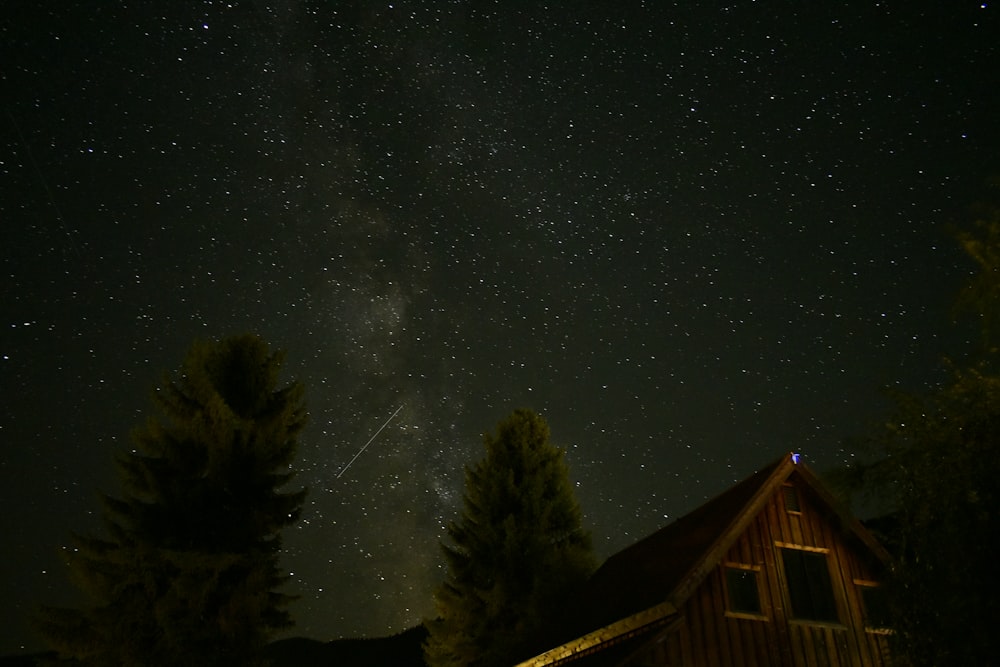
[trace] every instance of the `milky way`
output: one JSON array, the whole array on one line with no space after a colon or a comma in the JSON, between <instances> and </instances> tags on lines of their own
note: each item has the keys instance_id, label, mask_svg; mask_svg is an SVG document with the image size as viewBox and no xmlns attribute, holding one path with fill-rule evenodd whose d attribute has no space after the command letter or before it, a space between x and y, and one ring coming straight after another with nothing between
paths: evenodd
<instances>
[{"instance_id":1,"label":"milky way","mask_svg":"<svg viewBox=\"0 0 1000 667\"><path fill-rule=\"evenodd\" d=\"M940 357L961 352L968 334L949 325L949 303L971 269L947 230L970 221L967 211L997 167L996 10L985 3L810 3L583 3L575 10L533 3L335 3L285 1L273 3L11 3L2 22L0 201L0 390L3 652L40 646L24 620L36 604L73 601L57 552L73 530L99 530L97 490L116 491L111 457L150 410L149 392L194 339L253 330L287 353L287 376L306 383L310 422L302 437L296 482L310 487L304 518L284 536L297 633L320 639L399 632L432 612L431 591L443 574L438 542L460 506L464 467L482 456L481 434L518 406L543 413L567 459L601 557L654 530L790 449L823 471L855 455L851 440L881 413L883 386L923 389L940 378ZM400 412L348 468L349 461L400 405Z\"/></svg>"}]
</instances>

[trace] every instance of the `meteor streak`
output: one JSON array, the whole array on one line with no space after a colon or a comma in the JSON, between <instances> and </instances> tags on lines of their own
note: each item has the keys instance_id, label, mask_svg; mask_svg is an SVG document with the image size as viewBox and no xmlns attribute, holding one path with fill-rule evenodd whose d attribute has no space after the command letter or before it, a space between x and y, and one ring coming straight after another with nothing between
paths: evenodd
<instances>
[{"instance_id":1,"label":"meteor streak","mask_svg":"<svg viewBox=\"0 0 1000 667\"><path fill-rule=\"evenodd\" d=\"M368 441L340 471L336 476L336 480L340 478L355 461L368 447L388 424L395 417L405 404L401 404L396 410L379 428L371 437Z\"/></svg>"}]
</instances>

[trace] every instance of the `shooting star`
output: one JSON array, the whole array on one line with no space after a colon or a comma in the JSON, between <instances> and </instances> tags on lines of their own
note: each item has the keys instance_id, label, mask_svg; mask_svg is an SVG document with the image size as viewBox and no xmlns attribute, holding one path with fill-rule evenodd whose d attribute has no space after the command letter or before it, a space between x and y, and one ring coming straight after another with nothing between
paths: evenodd
<instances>
[{"instance_id":1,"label":"shooting star","mask_svg":"<svg viewBox=\"0 0 1000 667\"><path fill-rule=\"evenodd\" d=\"M354 456L341 470L336 476L338 480L347 470L368 447L382 431L392 420L398 413L402 409L405 404L401 404L396 410L379 428L371 437L369 440Z\"/></svg>"}]
</instances>

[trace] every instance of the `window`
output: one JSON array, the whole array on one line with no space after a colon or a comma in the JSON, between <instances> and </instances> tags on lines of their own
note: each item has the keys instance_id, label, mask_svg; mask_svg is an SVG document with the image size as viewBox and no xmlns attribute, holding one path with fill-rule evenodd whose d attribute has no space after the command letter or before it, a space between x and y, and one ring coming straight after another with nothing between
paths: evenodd
<instances>
[{"instance_id":1,"label":"window","mask_svg":"<svg viewBox=\"0 0 1000 667\"><path fill-rule=\"evenodd\" d=\"M876 629L883 629L889 627L889 608L885 590L880 586L870 584L859 586L862 600L865 623L865 628Z\"/></svg>"},{"instance_id":2,"label":"window","mask_svg":"<svg viewBox=\"0 0 1000 667\"><path fill-rule=\"evenodd\" d=\"M757 574L755 570L743 567L725 566L726 587L728 598L728 609L732 612L758 615L762 613L758 589Z\"/></svg>"},{"instance_id":3,"label":"window","mask_svg":"<svg viewBox=\"0 0 1000 667\"><path fill-rule=\"evenodd\" d=\"M791 548L780 548L791 609L792 618L804 620L827 622L839 622L826 554L817 552Z\"/></svg>"},{"instance_id":4,"label":"window","mask_svg":"<svg viewBox=\"0 0 1000 667\"><path fill-rule=\"evenodd\" d=\"M785 509L789 512L801 512L801 509L797 489L793 486L784 486L783 488Z\"/></svg>"}]
</instances>

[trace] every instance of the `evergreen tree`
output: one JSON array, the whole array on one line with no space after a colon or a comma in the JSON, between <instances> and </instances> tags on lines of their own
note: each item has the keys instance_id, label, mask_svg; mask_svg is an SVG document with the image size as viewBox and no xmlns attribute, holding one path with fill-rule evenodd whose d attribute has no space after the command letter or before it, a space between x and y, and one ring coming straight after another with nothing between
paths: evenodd
<instances>
[{"instance_id":1,"label":"evergreen tree","mask_svg":"<svg viewBox=\"0 0 1000 667\"><path fill-rule=\"evenodd\" d=\"M880 455L876 462L860 466L855 473L865 489L887 513L887 543L894 557L886 586L895 655L901 664L936 666L990 664L1000 648L993 624L1000 615L1000 579L994 566L995 552L991 536L1000 532L998 480L1000 466L1000 376L988 374L979 368L956 369L951 382L925 396L899 395L895 412L873 439Z\"/></svg>"},{"instance_id":2,"label":"evergreen tree","mask_svg":"<svg viewBox=\"0 0 1000 667\"><path fill-rule=\"evenodd\" d=\"M972 227L958 232L957 237L968 258L972 260L977 270L959 294L955 308L956 314L973 313L979 321L982 344L979 351L983 360L995 361L999 353L997 340L1000 333L1000 176L995 176L990 181L990 198L974 206L977 218Z\"/></svg>"},{"instance_id":3,"label":"evergreen tree","mask_svg":"<svg viewBox=\"0 0 1000 667\"><path fill-rule=\"evenodd\" d=\"M287 579L279 572L280 530L297 520L306 491L283 493L278 490L293 477L289 469L305 418L302 384L278 387L282 356L253 335L240 335L217 342L196 342L187 354L179 376L167 379L153 397L161 414L133 433L134 449L115 457L122 488L122 497L101 496L108 537L75 536L66 556L74 582L93 600L85 609L44 609L39 626L60 657L83 665L200 666L257 664L257 654L273 631L292 624L285 608L292 598L275 591Z\"/></svg>"},{"instance_id":4,"label":"evergreen tree","mask_svg":"<svg viewBox=\"0 0 1000 667\"><path fill-rule=\"evenodd\" d=\"M429 634L424 654L430 667L506 667L530 655L537 647L532 643L543 624L569 591L592 574L595 564L589 533L581 529L581 512L570 483L563 451L550 443L547 423L532 411L520 408L499 424L496 436L484 435L486 458L467 470L461 521L451 523L447 530L453 544L443 546L449 570L447 578L435 594L438 618L428 623Z\"/></svg>"},{"instance_id":5,"label":"evergreen tree","mask_svg":"<svg viewBox=\"0 0 1000 667\"><path fill-rule=\"evenodd\" d=\"M870 438L875 460L854 466L845 476L847 483L863 490L887 516L888 544L894 557L887 586L894 645L894 657L902 664L918 666L992 664L1000 648L993 626L1000 613L1000 577L997 573L991 536L1000 533L998 481L1000 474L1000 358L996 337L1000 328L1000 208L985 205L986 216L957 238L979 271L959 296L958 306L977 315L982 333L982 344L968 366L953 365L951 379L924 395L897 394L895 412Z\"/></svg>"}]
</instances>

